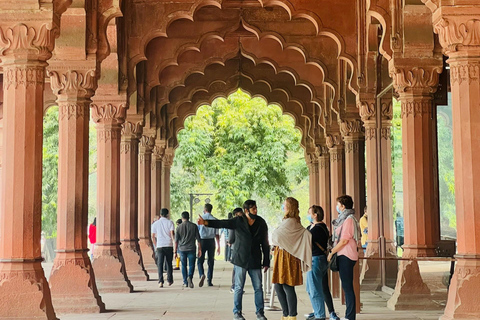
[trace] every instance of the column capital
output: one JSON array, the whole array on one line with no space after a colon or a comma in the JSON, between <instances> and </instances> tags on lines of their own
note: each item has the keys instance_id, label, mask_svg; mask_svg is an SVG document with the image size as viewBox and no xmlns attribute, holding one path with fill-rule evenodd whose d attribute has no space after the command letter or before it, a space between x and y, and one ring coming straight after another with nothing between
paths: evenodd
<instances>
[{"instance_id":1,"label":"column capital","mask_svg":"<svg viewBox=\"0 0 480 320\"><path fill-rule=\"evenodd\" d=\"M307 167L308 166L316 165L318 162L318 157L316 153L317 152L305 152L305 159L307 163Z\"/></svg>"},{"instance_id":2,"label":"column capital","mask_svg":"<svg viewBox=\"0 0 480 320\"><path fill-rule=\"evenodd\" d=\"M143 122L141 121L137 122L131 121L126 120L122 125L122 129L121 132L122 136L122 140L125 139L138 139L142 136L143 128Z\"/></svg>"},{"instance_id":3,"label":"column capital","mask_svg":"<svg viewBox=\"0 0 480 320\"><path fill-rule=\"evenodd\" d=\"M373 93L360 93L357 97L357 102L356 100L358 111L359 109L359 114L361 118L364 122L373 120L374 122L376 118L376 95Z\"/></svg>"},{"instance_id":4,"label":"column capital","mask_svg":"<svg viewBox=\"0 0 480 320\"><path fill-rule=\"evenodd\" d=\"M162 163L163 167L170 167L173 165L174 155L174 150L171 148L166 148Z\"/></svg>"},{"instance_id":5,"label":"column capital","mask_svg":"<svg viewBox=\"0 0 480 320\"><path fill-rule=\"evenodd\" d=\"M50 83L53 93L61 100L66 100L70 97L90 99L94 94L97 87L97 75L95 69L86 69L84 70L80 69L76 70L55 68L48 68L47 74L50 78Z\"/></svg>"},{"instance_id":6,"label":"column capital","mask_svg":"<svg viewBox=\"0 0 480 320\"><path fill-rule=\"evenodd\" d=\"M364 136L364 130L362 121L359 119L345 119L340 121L340 131L343 138L346 139L347 137L351 139L360 138Z\"/></svg>"},{"instance_id":7,"label":"column capital","mask_svg":"<svg viewBox=\"0 0 480 320\"><path fill-rule=\"evenodd\" d=\"M338 133L333 133L331 134L327 134L326 137L326 145L330 151L334 148L339 146L343 147L343 143L341 135Z\"/></svg>"},{"instance_id":8,"label":"column capital","mask_svg":"<svg viewBox=\"0 0 480 320\"><path fill-rule=\"evenodd\" d=\"M403 64L406 60L402 59L397 63L393 60L393 64L390 65L390 75L393 79L394 87L401 99L403 95L407 94L424 95L434 93L437 89L439 79L439 75L442 71L442 64L441 60L435 61L436 63L426 63L419 59L412 65L412 63L408 64Z\"/></svg>"},{"instance_id":9,"label":"column capital","mask_svg":"<svg viewBox=\"0 0 480 320\"><path fill-rule=\"evenodd\" d=\"M155 144L155 137L148 136L146 135L142 135L139 141L139 152L145 154L147 154L145 153L151 154L154 148Z\"/></svg>"},{"instance_id":10,"label":"column capital","mask_svg":"<svg viewBox=\"0 0 480 320\"><path fill-rule=\"evenodd\" d=\"M117 124L118 125L122 124L125 120L126 113L127 107L126 103L121 103L115 104L111 103L107 103L102 105L95 104L91 104L92 113L92 117L95 123L100 124L109 124L113 125Z\"/></svg>"},{"instance_id":11,"label":"column capital","mask_svg":"<svg viewBox=\"0 0 480 320\"><path fill-rule=\"evenodd\" d=\"M434 32L438 34L440 43L443 48L446 55L450 56L458 54L462 54L462 52L475 51L477 54L480 53L480 19L478 19L480 12L477 5L476 7L450 8L443 7L438 10L433 18Z\"/></svg>"},{"instance_id":12,"label":"column capital","mask_svg":"<svg viewBox=\"0 0 480 320\"><path fill-rule=\"evenodd\" d=\"M28 24L18 23L11 25L0 25L0 54L3 64L11 64L16 63L16 60L33 60L46 61L51 57L54 46L54 42L58 31L56 28L52 28L52 23L47 21L33 21Z\"/></svg>"},{"instance_id":13,"label":"column capital","mask_svg":"<svg viewBox=\"0 0 480 320\"><path fill-rule=\"evenodd\" d=\"M152 154L155 160L161 161L163 158L165 154L165 145L162 145L156 144L153 149Z\"/></svg>"}]
</instances>

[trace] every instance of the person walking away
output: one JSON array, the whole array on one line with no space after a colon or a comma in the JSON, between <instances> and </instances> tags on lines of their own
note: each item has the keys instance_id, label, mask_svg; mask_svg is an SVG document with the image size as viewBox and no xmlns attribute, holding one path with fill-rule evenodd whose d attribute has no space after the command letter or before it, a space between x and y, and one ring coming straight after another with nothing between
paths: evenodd
<instances>
[{"instance_id":1,"label":"person walking away","mask_svg":"<svg viewBox=\"0 0 480 320\"><path fill-rule=\"evenodd\" d=\"M337 203L336 207L339 214L338 218L333 221L334 231L334 246L326 260L330 261L333 253L337 253L337 259L342 287L345 293L346 309L345 317L341 320L356 320L356 302L353 284L354 267L358 259L358 248L357 244L360 238L361 230L360 232L358 222L354 216L353 201L349 195L344 195L337 198Z\"/></svg>"},{"instance_id":2,"label":"person walking away","mask_svg":"<svg viewBox=\"0 0 480 320\"><path fill-rule=\"evenodd\" d=\"M361 240L362 248L364 249L364 253L365 252L368 242L368 221L367 206L365 206L363 215L360 219L359 221L360 227L361 233L362 231Z\"/></svg>"},{"instance_id":3,"label":"person walking away","mask_svg":"<svg viewBox=\"0 0 480 320\"><path fill-rule=\"evenodd\" d=\"M243 206L244 214L236 216L232 219L222 220L205 220L200 216L198 220L198 225L204 225L216 228L223 228L234 229L235 233L234 249L232 253L232 263L234 264L235 276L234 306L233 310L234 320L245 320L242 314L242 303L246 273L250 276L254 290L254 298L256 309L256 320L267 320L264 314L264 301L262 279L262 267L264 272L268 270L270 262L270 247L268 239L268 228L264 219L257 215L257 208L255 200L246 200Z\"/></svg>"},{"instance_id":4,"label":"person walking away","mask_svg":"<svg viewBox=\"0 0 480 320\"><path fill-rule=\"evenodd\" d=\"M153 243L156 249L157 266L159 279L158 286L162 288L164 284L164 278L163 273L164 263L166 260L167 274L167 282L170 287L173 283L173 276L172 263L174 251L173 249L174 237L174 223L168 218L169 210L163 207L160 212L160 219L154 222L151 229Z\"/></svg>"},{"instance_id":5,"label":"person walking away","mask_svg":"<svg viewBox=\"0 0 480 320\"><path fill-rule=\"evenodd\" d=\"M199 287L203 287L205 279L204 264L205 256L208 252L208 259L207 263L208 267L207 276L207 282L208 286L213 286L212 279L213 281L213 276L215 256L215 241L217 245L217 255L221 254L220 253L220 248L219 231L215 229L200 225L198 226L201 240L202 253L197 262L198 271L200 276ZM211 214L213 207L210 203L204 205L204 213L202 217L204 219L210 220L217 219Z\"/></svg>"},{"instance_id":6,"label":"person walking away","mask_svg":"<svg viewBox=\"0 0 480 320\"><path fill-rule=\"evenodd\" d=\"M180 270L180 255L178 251L178 249L176 249L177 253L178 254L174 255L175 261L175 267L173 268L174 272L176 270ZM182 219L177 219L175 223L176 229L177 230L179 225L182 223ZM177 231L174 233L177 234ZM176 244L176 241L175 242Z\"/></svg>"},{"instance_id":7,"label":"person walking away","mask_svg":"<svg viewBox=\"0 0 480 320\"><path fill-rule=\"evenodd\" d=\"M197 225L189 221L189 213L185 210L181 215L181 224L177 228L175 235L175 243L177 254L178 252L180 256L183 282L183 286L186 287L194 288L193 280L192 282L195 269L196 252L196 247L195 240L198 244L198 256L201 256L201 248L200 237ZM187 260L189 268L187 277Z\"/></svg>"},{"instance_id":8,"label":"person walking away","mask_svg":"<svg viewBox=\"0 0 480 320\"><path fill-rule=\"evenodd\" d=\"M295 286L303 284L303 278L302 271L306 272L310 270L312 265L312 234L302 226L300 222L298 201L294 198L288 197L283 204L284 216L280 226L272 233L272 243L274 246L274 258L272 280L274 284L277 295L282 308L283 315L282 320L296 320L297 312L297 298L295 290Z\"/></svg>"},{"instance_id":9,"label":"person walking away","mask_svg":"<svg viewBox=\"0 0 480 320\"><path fill-rule=\"evenodd\" d=\"M91 252L90 256L93 261L93 253L96 241L96 216L93 221L89 226L88 234L89 240L91 244L91 248L90 252Z\"/></svg>"}]
</instances>

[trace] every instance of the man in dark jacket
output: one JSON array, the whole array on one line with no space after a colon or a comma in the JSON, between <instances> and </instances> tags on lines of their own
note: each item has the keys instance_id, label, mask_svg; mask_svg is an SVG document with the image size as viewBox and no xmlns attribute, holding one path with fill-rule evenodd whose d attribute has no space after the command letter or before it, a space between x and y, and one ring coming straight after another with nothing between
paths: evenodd
<instances>
[{"instance_id":1,"label":"man in dark jacket","mask_svg":"<svg viewBox=\"0 0 480 320\"><path fill-rule=\"evenodd\" d=\"M198 221L198 225L203 225L214 228L226 228L235 230L235 248L233 251L231 261L234 265L235 277L234 307L233 311L234 315L234 320L246 320L242 315L242 306L243 290L247 273L250 275L254 289L254 297L256 309L257 320L267 320L264 314L264 301L262 283L262 267L265 273L269 267L270 262L268 234L268 228L264 219L257 215L257 209L255 200L246 200L243 206L244 215L227 220L205 220L199 217Z\"/></svg>"}]
</instances>

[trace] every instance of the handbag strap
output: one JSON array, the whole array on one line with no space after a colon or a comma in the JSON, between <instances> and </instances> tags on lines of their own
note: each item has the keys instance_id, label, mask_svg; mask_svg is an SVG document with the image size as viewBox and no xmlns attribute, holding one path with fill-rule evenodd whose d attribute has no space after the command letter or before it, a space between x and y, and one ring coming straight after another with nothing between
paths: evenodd
<instances>
[{"instance_id":1,"label":"handbag strap","mask_svg":"<svg viewBox=\"0 0 480 320\"><path fill-rule=\"evenodd\" d=\"M321 252L325 252L323 253L328 256L328 251L323 248L318 242L314 242L317 246L319 248L323 251Z\"/></svg>"}]
</instances>

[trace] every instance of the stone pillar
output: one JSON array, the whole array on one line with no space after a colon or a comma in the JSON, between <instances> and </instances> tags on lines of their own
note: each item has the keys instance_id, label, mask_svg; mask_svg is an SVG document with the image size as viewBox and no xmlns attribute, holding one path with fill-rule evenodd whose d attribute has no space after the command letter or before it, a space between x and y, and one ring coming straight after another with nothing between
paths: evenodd
<instances>
[{"instance_id":1,"label":"stone pillar","mask_svg":"<svg viewBox=\"0 0 480 320\"><path fill-rule=\"evenodd\" d=\"M318 188L319 184L318 158L315 152L306 152L305 157L307 165L309 172L309 206L318 205L319 201L319 192Z\"/></svg>"},{"instance_id":2,"label":"stone pillar","mask_svg":"<svg viewBox=\"0 0 480 320\"><path fill-rule=\"evenodd\" d=\"M344 146L340 134L336 134L327 136L327 145L329 149L330 159L330 174L331 196L331 215L332 221L338 217L338 213L336 209L336 199L337 197L345 194L345 176L344 153ZM340 298L341 289L340 280L338 273L332 272L331 275L331 290L333 298Z\"/></svg>"},{"instance_id":3,"label":"stone pillar","mask_svg":"<svg viewBox=\"0 0 480 320\"><path fill-rule=\"evenodd\" d=\"M340 128L345 144L345 186L346 194L352 196L354 203L355 215L358 221L365 207L365 139L362 124L359 119L347 119L342 122ZM354 274L354 286L356 297L356 303L357 313L361 312L360 291L360 261L355 265ZM360 246L359 251L360 256L363 256L362 248Z\"/></svg>"},{"instance_id":4,"label":"stone pillar","mask_svg":"<svg viewBox=\"0 0 480 320\"><path fill-rule=\"evenodd\" d=\"M381 256L380 246L386 244L386 257L396 257L396 249L394 244L393 227L392 176L391 151L391 137L392 101L391 95L384 99L379 109L377 105L377 99L373 95L367 98L361 97L358 105L361 118L364 123L365 133L367 186L368 212L368 243L366 251L366 257L377 258ZM363 290L380 290L382 286L382 262L378 260L364 260L362 264L362 271L360 277L361 285ZM394 261L386 261L385 270L389 284L395 281L397 275L398 263ZM381 111L379 120L377 110Z\"/></svg>"},{"instance_id":5,"label":"stone pillar","mask_svg":"<svg viewBox=\"0 0 480 320\"><path fill-rule=\"evenodd\" d=\"M432 124L437 120L432 119L433 99L432 93L436 90L439 74L442 67L435 64L427 65L428 61L415 61L423 67L411 67L412 59L408 59L405 64L397 63L393 69L392 74L395 88L402 104L402 135L404 208L405 233L404 257L410 258L435 255L434 251L436 243L439 239L439 213L433 209L439 207L434 204L434 169L435 164ZM423 309L435 307L430 298L430 290L422 280L416 260L400 262L394 296L388 301L388 307L395 310L408 309Z\"/></svg>"},{"instance_id":6,"label":"stone pillar","mask_svg":"<svg viewBox=\"0 0 480 320\"><path fill-rule=\"evenodd\" d=\"M435 31L439 36L440 42L449 58L453 109L453 134L456 212L457 222L457 261L454 275L451 281L447 303L442 320L463 319L480 319L480 305L478 301L478 289L480 285L480 169L480 111L479 107L480 97L480 39L477 35L480 31L480 9L475 1L473 6L456 7L444 5L435 12L433 16Z\"/></svg>"},{"instance_id":7,"label":"stone pillar","mask_svg":"<svg viewBox=\"0 0 480 320\"><path fill-rule=\"evenodd\" d=\"M50 290L41 265L42 259L40 241L41 235L42 175L43 100L46 60L50 58L54 43L54 32L50 21L44 22L32 19L27 25L7 20L2 17L0 28L0 57L3 70L3 85L4 91L2 165L3 172L1 184L0 225L0 318L49 319L56 319L52 303ZM36 13L40 20L42 14ZM4 23L13 23L5 27Z\"/></svg>"},{"instance_id":8,"label":"stone pillar","mask_svg":"<svg viewBox=\"0 0 480 320\"><path fill-rule=\"evenodd\" d=\"M153 244L151 238L151 225L153 221L151 214L151 156L155 143L155 139L151 137L143 135L140 140L139 155L139 211L138 224L139 242L145 267L150 275L155 275L157 270L155 265Z\"/></svg>"},{"instance_id":9,"label":"stone pillar","mask_svg":"<svg viewBox=\"0 0 480 320\"><path fill-rule=\"evenodd\" d=\"M112 101L101 105L92 104L92 117L97 126L97 241L95 245L93 266L96 274L98 288L102 292L132 292L133 288L127 276L125 265L120 245L120 156L121 126L125 119L126 107L124 103Z\"/></svg>"},{"instance_id":10,"label":"stone pillar","mask_svg":"<svg viewBox=\"0 0 480 320\"><path fill-rule=\"evenodd\" d=\"M162 198L161 202L163 208L170 210L170 174L171 166L173 165L174 151L172 148L167 148L162 162Z\"/></svg>"},{"instance_id":11,"label":"stone pillar","mask_svg":"<svg viewBox=\"0 0 480 320\"><path fill-rule=\"evenodd\" d=\"M164 154L166 148L162 145L158 144L156 139L156 144L153 150L152 157L151 170L152 168L151 177L151 215L153 219L161 209L162 189L162 184L161 186L162 178L162 161Z\"/></svg>"},{"instance_id":12,"label":"stone pillar","mask_svg":"<svg viewBox=\"0 0 480 320\"><path fill-rule=\"evenodd\" d=\"M325 217L325 222L330 229L331 227L331 201L330 178L330 155L326 146L319 146L320 154L318 158L319 178L319 205L324 209Z\"/></svg>"},{"instance_id":13,"label":"stone pillar","mask_svg":"<svg viewBox=\"0 0 480 320\"><path fill-rule=\"evenodd\" d=\"M134 122L126 121L123 125L121 141L120 156L120 232L121 248L129 280L148 280L149 278L144 266L138 238L138 154L139 135L141 136L142 129L141 122Z\"/></svg>"},{"instance_id":14,"label":"stone pillar","mask_svg":"<svg viewBox=\"0 0 480 320\"><path fill-rule=\"evenodd\" d=\"M57 229L57 252L49 280L54 307L58 313L86 313L101 312L105 310L105 306L98 293L94 274L88 253L87 242L88 212L89 134L89 109L92 96L96 87L96 73L95 68L88 70L59 70L49 72L52 91L56 94L59 108L59 143Z\"/></svg>"}]
</instances>

